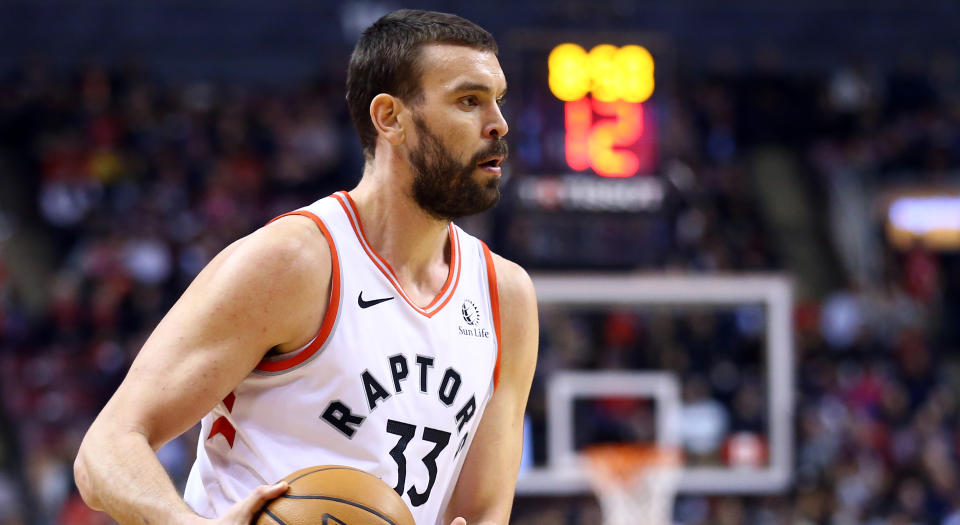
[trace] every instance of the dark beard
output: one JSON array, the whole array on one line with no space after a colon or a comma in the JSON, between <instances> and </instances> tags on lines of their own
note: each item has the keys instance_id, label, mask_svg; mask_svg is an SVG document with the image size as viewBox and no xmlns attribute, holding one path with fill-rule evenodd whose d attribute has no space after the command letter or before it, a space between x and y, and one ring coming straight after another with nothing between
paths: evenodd
<instances>
[{"instance_id":1,"label":"dark beard","mask_svg":"<svg viewBox=\"0 0 960 525\"><path fill-rule=\"evenodd\" d=\"M478 163L482 160L493 155L507 155L508 147L504 139L495 139L489 147L477 153L466 164L460 164L446 149L439 138L430 131L423 120L417 115L413 119L418 131L419 143L416 149L411 150L409 157L414 173L412 191L415 202L425 211L435 218L447 221L452 221L461 217L478 213L493 207L500 200L499 179L492 179L484 185L475 182L472 175L479 168Z\"/></svg>"}]
</instances>

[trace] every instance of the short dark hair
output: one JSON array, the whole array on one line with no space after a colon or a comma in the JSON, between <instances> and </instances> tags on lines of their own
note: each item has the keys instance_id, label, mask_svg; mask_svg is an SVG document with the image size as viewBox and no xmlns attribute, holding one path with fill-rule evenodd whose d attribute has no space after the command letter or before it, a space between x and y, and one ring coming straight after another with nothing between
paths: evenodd
<instances>
[{"instance_id":1,"label":"short dark hair","mask_svg":"<svg viewBox=\"0 0 960 525\"><path fill-rule=\"evenodd\" d=\"M395 96L408 103L412 103L422 96L420 77L422 73L419 62L420 48L426 44L437 43L460 45L494 53L498 52L497 44L491 34L474 23L453 14L428 11L402 9L384 15L363 32L352 53L347 71L346 99L350 114L359 136L365 157L373 159L377 133L369 114L370 103L377 94L386 93Z\"/></svg>"}]
</instances>

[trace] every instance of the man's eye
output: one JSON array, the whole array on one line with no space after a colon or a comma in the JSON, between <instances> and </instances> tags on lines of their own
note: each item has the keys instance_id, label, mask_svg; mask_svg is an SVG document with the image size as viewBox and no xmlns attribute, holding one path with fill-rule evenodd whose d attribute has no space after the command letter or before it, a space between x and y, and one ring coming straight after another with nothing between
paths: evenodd
<instances>
[{"instance_id":1,"label":"man's eye","mask_svg":"<svg viewBox=\"0 0 960 525\"><path fill-rule=\"evenodd\" d=\"M502 107L506 104L506 100L502 98L498 99L497 99L496 103L497 101L498 106Z\"/></svg>"},{"instance_id":2,"label":"man's eye","mask_svg":"<svg viewBox=\"0 0 960 525\"><path fill-rule=\"evenodd\" d=\"M465 97L461 100L461 104L468 107L473 107L478 105L478 102L476 97L472 96L468 97Z\"/></svg>"}]
</instances>

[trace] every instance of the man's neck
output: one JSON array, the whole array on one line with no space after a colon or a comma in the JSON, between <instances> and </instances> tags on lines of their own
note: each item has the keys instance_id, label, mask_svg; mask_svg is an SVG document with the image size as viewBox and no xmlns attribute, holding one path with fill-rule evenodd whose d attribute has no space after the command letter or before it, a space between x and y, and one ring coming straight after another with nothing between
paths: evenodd
<instances>
[{"instance_id":1,"label":"man's neck","mask_svg":"<svg viewBox=\"0 0 960 525\"><path fill-rule=\"evenodd\" d=\"M349 192L356 205L366 239L373 249L390 264L409 298L421 306L428 304L441 289L446 279L450 260L448 222L434 217L423 210L413 199L408 188L399 188L395 183L397 178L378 173L365 173L359 185Z\"/></svg>"}]
</instances>

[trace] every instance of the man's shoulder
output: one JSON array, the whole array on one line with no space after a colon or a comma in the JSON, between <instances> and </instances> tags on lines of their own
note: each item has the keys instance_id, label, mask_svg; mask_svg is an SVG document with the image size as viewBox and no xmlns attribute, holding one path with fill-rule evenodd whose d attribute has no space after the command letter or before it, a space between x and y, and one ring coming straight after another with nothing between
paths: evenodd
<instances>
[{"instance_id":1,"label":"man's shoulder","mask_svg":"<svg viewBox=\"0 0 960 525\"><path fill-rule=\"evenodd\" d=\"M520 388L508 388L499 390L510 392L525 399L536 364L538 349L539 326L537 300L532 279L522 267L514 262L491 252L493 264L496 271L503 350L501 354L501 384L511 384Z\"/></svg>"},{"instance_id":2,"label":"man's shoulder","mask_svg":"<svg viewBox=\"0 0 960 525\"><path fill-rule=\"evenodd\" d=\"M229 247L231 258L235 257L252 266L256 271L273 273L273 277L278 279L316 277L317 272L330 271L330 247L325 237L309 217L297 215L288 215L269 223L241 239Z\"/></svg>"},{"instance_id":3,"label":"man's shoulder","mask_svg":"<svg viewBox=\"0 0 960 525\"><path fill-rule=\"evenodd\" d=\"M313 219L305 215L294 214L283 216L269 223L250 235L258 234L266 239L259 241L264 243L271 249L281 251L288 255L303 253L309 253L317 251L329 254L329 246L325 237Z\"/></svg>"},{"instance_id":4,"label":"man's shoulder","mask_svg":"<svg viewBox=\"0 0 960 525\"><path fill-rule=\"evenodd\" d=\"M255 307L270 319L280 337L273 344L277 350L284 352L298 348L314 337L326 311L326 303L316 298L329 296L332 271L330 248L324 236L308 217L292 215L283 217L264 226L234 243L218 256L222 261L213 263L220 280L239 290L235 295L241 298L247 307Z\"/></svg>"},{"instance_id":5,"label":"man's shoulder","mask_svg":"<svg viewBox=\"0 0 960 525\"><path fill-rule=\"evenodd\" d=\"M536 306L536 296L532 280L526 270L518 264L491 251L491 257L496 275L499 296L502 304L515 305L521 308Z\"/></svg>"}]
</instances>

